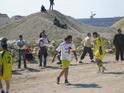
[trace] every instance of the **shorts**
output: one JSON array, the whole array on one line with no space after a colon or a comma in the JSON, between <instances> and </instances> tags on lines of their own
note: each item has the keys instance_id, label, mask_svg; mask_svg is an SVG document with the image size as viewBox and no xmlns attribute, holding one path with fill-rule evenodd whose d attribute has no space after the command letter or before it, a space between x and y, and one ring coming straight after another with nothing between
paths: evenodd
<instances>
[{"instance_id":1,"label":"shorts","mask_svg":"<svg viewBox=\"0 0 124 93\"><path fill-rule=\"evenodd\" d=\"M1 77L0 75L0 80L11 80L12 78L12 66L6 66L8 67L4 67L3 71L3 75Z\"/></svg>"},{"instance_id":2,"label":"shorts","mask_svg":"<svg viewBox=\"0 0 124 93\"><path fill-rule=\"evenodd\" d=\"M95 58L101 60L104 58L104 54L100 55L99 51L96 51L95 54Z\"/></svg>"},{"instance_id":3,"label":"shorts","mask_svg":"<svg viewBox=\"0 0 124 93\"><path fill-rule=\"evenodd\" d=\"M70 61L66 60L62 60L62 68L69 68L70 65Z\"/></svg>"}]
</instances>

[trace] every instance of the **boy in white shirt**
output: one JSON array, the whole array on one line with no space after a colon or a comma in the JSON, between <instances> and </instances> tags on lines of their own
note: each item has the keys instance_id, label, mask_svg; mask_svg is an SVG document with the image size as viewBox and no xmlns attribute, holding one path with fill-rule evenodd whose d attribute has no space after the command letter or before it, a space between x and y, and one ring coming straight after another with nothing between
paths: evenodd
<instances>
[{"instance_id":1,"label":"boy in white shirt","mask_svg":"<svg viewBox=\"0 0 124 93\"><path fill-rule=\"evenodd\" d=\"M54 57L53 58L52 62L54 62L55 56L56 58L57 53L61 51L61 55L60 58L62 62L62 70L58 77L57 78L57 84L61 83L60 82L60 79L63 74L65 77L65 84L70 84L68 81L68 72L71 59L71 52L73 52L75 57L76 61L78 60L77 57L75 49L75 46L72 42L72 37L73 36L69 35L65 38L65 41L60 44L56 50L57 51Z\"/></svg>"}]
</instances>

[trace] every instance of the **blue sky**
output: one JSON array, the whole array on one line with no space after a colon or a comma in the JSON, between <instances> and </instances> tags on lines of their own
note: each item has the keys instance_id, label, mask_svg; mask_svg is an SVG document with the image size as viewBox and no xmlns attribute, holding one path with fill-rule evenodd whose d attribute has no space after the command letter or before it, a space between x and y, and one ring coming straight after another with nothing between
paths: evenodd
<instances>
[{"instance_id":1,"label":"blue sky","mask_svg":"<svg viewBox=\"0 0 124 93\"><path fill-rule=\"evenodd\" d=\"M55 0L55 7L54 5L55 10L57 10L63 13L63 14L71 16L77 18L89 18L91 11L92 11L97 14L96 15L95 17L111 17L124 16L124 0ZM5 13L9 15L10 17L14 15L28 15L39 11L42 4L44 4L48 10L49 6L49 0L0 0L0 13Z\"/></svg>"}]
</instances>

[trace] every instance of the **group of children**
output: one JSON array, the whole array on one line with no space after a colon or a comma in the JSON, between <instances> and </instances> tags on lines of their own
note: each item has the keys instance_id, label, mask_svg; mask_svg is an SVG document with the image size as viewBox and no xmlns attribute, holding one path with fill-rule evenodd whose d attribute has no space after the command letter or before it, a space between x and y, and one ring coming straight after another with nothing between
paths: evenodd
<instances>
[{"instance_id":1,"label":"group of children","mask_svg":"<svg viewBox=\"0 0 124 93\"><path fill-rule=\"evenodd\" d=\"M68 80L68 76L69 68L72 56L71 58L71 56L72 52L74 54L76 62L78 61L78 58L77 58L75 46L73 42L72 37L71 35L68 35L61 44L57 47L55 56L54 56L52 61L53 63L55 59L57 54L59 53L60 54L60 58L62 66L62 70L58 76L57 79L57 84L61 83L60 82L61 77L64 75L65 79L65 84L70 84ZM12 57L11 52L8 51L7 46L7 42L5 42L2 44L1 42L2 50L0 53L0 89L1 93L9 93L10 85L10 81L12 78ZM94 41L94 47L95 63L96 61L99 69L99 72L104 72L105 68L102 63L102 60L104 56L104 51L103 44L102 40L97 32L95 32L93 33ZM3 85L1 81L1 80L5 80L6 86L6 90L3 89Z\"/></svg>"},{"instance_id":2,"label":"group of children","mask_svg":"<svg viewBox=\"0 0 124 93\"><path fill-rule=\"evenodd\" d=\"M65 84L70 84L68 80L68 73L71 60L71 53L73 53L75 57L76 61L78 61L78 58L77 58L75 46L72 40L72 36L70 35L69 35L63 40L65 41L61 43L56 50L56 53L54 57L53 58L52 62L54 62L55 58L58 53L62 53L60 54L60 58L62 66L62 70L58 76L57 79L57 84L61 83L60 82L60 78L64 75L65 79ZM94 41L94 48L95 62L96 62L98 66L99 72L104 72L105 68L103 65L102 59L103 59L105 53L104 52L103 42L100 36L97 32L95 32L93 33Z\"/></svg>"}]
</instances>

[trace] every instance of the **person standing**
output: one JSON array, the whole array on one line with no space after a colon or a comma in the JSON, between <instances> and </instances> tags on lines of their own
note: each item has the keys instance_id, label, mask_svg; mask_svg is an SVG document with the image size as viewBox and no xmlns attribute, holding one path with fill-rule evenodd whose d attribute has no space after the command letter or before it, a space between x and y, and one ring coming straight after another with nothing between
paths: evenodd
<instances>
[{"instance_id":1,"label":"person standing","mask_svg":"<svg viewBox=\"0 0 124 93\"><path fill-rule=\"evenodd\" d=\"M84 40L84 49L82 55L81 55L79 63L84 63L82 61L86 55L88 53L90 57L91 62L95 62L93 60L93 56L92 45L93 47L91 40L91 33L88 33L86 38Z\"/></svg>"},{"instance_id":2,"label":"person standing","mask_svg":"<svg viewBox=\"0 0 124 93\"><path fill-rule=\"evenodd\" d=\"M8 51L7 46L7 44L3 44L2 47L2 51L0 53L0 90L1 92L0 93L4 93L9 93L10 85L10 81L12 78L12 54ZM5 91L3 88L2 80L5 80L6 88L6 92Z\"/></svg>"},{"instance_id":3,"label":"person standing","mask_svg":"<svg viewBox=\"0 0 124 93\"><path fill-rule=\"evenodd\" d=\"M119 57L120 57L122 62L124 59L124 33L123 35L121 29L119 29L116 31L119 33L115 35L113 41L114 47L115 45L116 53L116 58L115 56L116 61L119 61Z\"/></svg>"},{"instance_id":4,"label":"person standing","mask_svg":"<svg viewBox=\"0 0 124 93\"><path fill-rule=\"evenodd\" d=\"M49 0L50 4L49 10L53 10L54 0Z\"/></svg>"},{"instance_id":5,"label":"person standing","mask_svg":"<svg viewBox=\"0 0 124 93\"><path fill-rule=\"evenodd\" d=\"M61 56L60 57L62 64L62 70L58 76L57 79L57 84L61 83L60 82L60 78L64 75L65 79L65 84L70 84L68 80L68 75L69 67L71 60L71 53L72 51L74 55L77 62L77 57L76 53L75 46L72 42L72 37L73 36L69 35L65 38L65 41L60 44L56 50L56 53L54 57L53 58L52 62L54 62L55 58L59 51L60 52L61 50Z\"/></svg>"},{"instance_id":6,"label":"person standing","mask_svg":"<svg viewBox=\"0 0 124 93\"><path fill-rule=\"evenodd\" d=\"M42 68L42 66L46 67L47 63L47 57L48 55L47 50L47 46L49 42L48 38L45 32L45 31L44 29L42 33L41 31L39 38L38 43L40 49L38 55L40 63L39 67L40 65ZM43 59L44 59L44 60L43 61Z\"/></svg>"},{"instance_id":7,"label":"person standing","mask_svg":"<svg viewBox=\"0 0 124 93\"><path fill-rule=\"evenodd\" d=\"M25 40L24 40L22 35L19 35L19 40L17 40L16 44L18 49L19 57L18 67L20 70L21 66L21 61L23 56L24 65L24 68L28 68L27 67L25 55L25 50L26 44Z\"/></svg>"},{"instance_id":8,"label":"person standing","mask_svg":"<svg viewBox=\"0 0 124 93\"><path fill-rule=\"evenodd\" d=\"M97 67L98 65L99 72L105 72L103 71L107 69L103 66L103 61L102 61L104 57L105 51L104 50L103 41L100 36L97 32L94 32L93 34L94 40L95 38L94 43L94 50L95 60L97 63Z\"/></svg>"}]
</instances>

